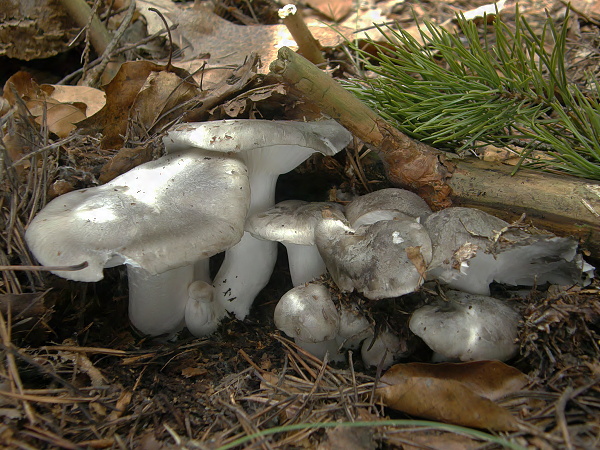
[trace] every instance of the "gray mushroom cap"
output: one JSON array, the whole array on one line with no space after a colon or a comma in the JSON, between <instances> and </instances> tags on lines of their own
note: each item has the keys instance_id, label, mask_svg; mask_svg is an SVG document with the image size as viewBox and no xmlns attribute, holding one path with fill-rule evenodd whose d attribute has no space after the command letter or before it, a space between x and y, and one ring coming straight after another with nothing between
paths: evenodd
<instances>
[{"instance_id":1,"label":"gray mushroom cap","mask_svg":"<svg viewBox=\"0 0 600 450\"><path fill-rule=\"evenodd\" d=\"M103 278L103 268L123 263L142 268L153 275L209 257L230 247L240 240L249 203L249 185L247 171L242 162L219 154L201 155L192 151L180 151L139 166L101 186L70 192L51 201L33 220L27 230L25 237L30 249L40 263L46 265L73 265L87 261L88 267L79 271L57 271L53 273L67 279L93 282Z\"/></svg>"},{"instance_id":2,"label":"gray mushroom cap","mask_svg":"<svg viewBox=\"0 0 600 450\"><path fill-rule=\"evenodd\" d=\"M291 337L300 341L316 343L334 339L339 330L340 320L339 314L328 290L325 286L315 283L309 283L306 285L298 286L292 289L282 296L275 309L274 318L276 327Z\"/></svg>"},{"instance_id":3,"label":"gray mushroom cap","mask_svg":"<svg viewBox=\"0 0 600 450\"><path fill-rule=\"evenodd\" d=\"M548 234L531 234L517 228L511 228L507 222L474 208L453 207L435 213L426 220L425 225L430 234L433 245L433 257L428 274L428 278L434 278L444 282L453 288L476 294L489 295L489 284L493 281L513 285L526 285L541 284L548 282L559 284L575 284L581 281L584 264L581 256L577 254L577 243L575 239L558 237Z\"/></svg>"},{"instance_id":4,"label":"gray mushroom cap","mask_svg":"<svg viewBox=\"0 0 600 450\"><path fill-rule=\"evenodd\" d=\"M370 299L381 299L399 296L415 291L423 282L421 271L425 269L416 266L415 255L421 254L424 266L431 261L432 249L428 233L423 226L412 220L392 220L377 222L371 225L361 227L353 233L342 227L334 228L326 220L320 223L315 234L317 246L333 279L342 291L349 292L355 289Z\"/></svg>"},{"instance_id":5,"label":"gray mushroom cap","mask_svg":"<svg viewBox=\"0 0 600 450\"><path fill-rule=\"evenodd\" d=\"M322 220L324 213L340 220L345 220L342 205L332 202L308 202L300 200L288 200L279 203L268 210L251 216L246 222L245 229L257 238L284 243L304 245L314 245L314 231L317 223Z\"/></svg>"},{"instance_id":6,"label":"gray mushroom cap","mask_svg":"<svg viewBox=\"0 0 600 450\"><path fill-rule=\"evenodd\" d=\"M437 300L416 310L411 317L409 324L410 329L423 340L433 350L440 355L448 359L457 359L462 361L495 359L503 361L509 359L515 355L518 349L516 341L518 334L518 323L520 319L520 314L506 303L491 297L471 294L459 291L450 291L446 293L449 302Z\"/></svg>"},{"instance_id":7,"label":"gray mushroom cap","mask_svg":"<svg viewBox=\"0 0 600 450\"><path fill-rule=\"evenodd\" d=\"M396 188L383 189L358 197L349 203L346 207L346 216L351 226L356 228L362 225L375 223L376 221L383 220L399 219L411 217L417 219L422 223L432 212L426 202L416 194L407 190Z\"/></svg>"}]
</instances>

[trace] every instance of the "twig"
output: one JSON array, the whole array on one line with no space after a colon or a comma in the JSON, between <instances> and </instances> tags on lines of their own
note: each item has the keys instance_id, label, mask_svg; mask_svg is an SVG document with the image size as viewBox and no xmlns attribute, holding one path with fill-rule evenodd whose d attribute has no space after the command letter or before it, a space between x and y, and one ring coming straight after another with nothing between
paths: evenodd
<instances>
[{"instance_id":1,"label":"twig","mask_svg":"<svg viewBox=\"0 0 600 450\"><path fill-rule=\"evenodd\" d=\"M116 31L102 54L102 61L94 70L90 71L89 76L84 76L83 85L90 86L94 86L98 84L101 76L109 62L112 56L114 50L118 44L132 21L136 5L135 1L131 1L128 10L119 27Z\"/></svg>"},{"instance_id":2,"label":"twig","mask_svg":"<svg viewBox=\"0 0 600 450\"><path fill-rule=\"evenodd\" d=\"M271 63L270 70L283 78L284 82L307 99L319 106L321 110L339 122L364 142L374 147L385 164L388 180L394 184L419 192L428 203L436 209L452 205L449 197L451 190L447 183L454 166L447 162L443 154L424 144L413 140L395 128L333 79L310 62L287 47L282 47L278 53L278 59Z\"/></svg>"},{"instance_id":3,"label":"twig","mask_svg":"<svg viewBox=\"0 0 600 450\"><path fill-rule=\"evenodd\" d=\"M299 53L312 63L316 65L325 63L325 59L316 40L312 35L296 6L292 4L288 4L281 8L278 13L284 24L298 45Z\"/></svg>"},{"instance_id":4,"label":"twig","mask_svg":"<svg viewBox=\"0 0 600 450\"><path fill-rule=\"evenodd\" d=\"M43 266L21 265L0 265L0 271L10 270L31 271L76 271L81 270L88 267L88 262L86 261L77 265L63 266Z\"/></svg>"},{"instance_id":5,"label":"twig","mask_svg":"<svg viewBox=\"0 0 600 450\"><path fill-rule=\"evenodd\" d=\"M63 6L69 15L79 26L84 27L90 23L89 27L90 31L90 40L94 48L98 54L103 54L111 41L111 35L96 15L95 15L90 19L92 13L91 9L84 0L60 0ZM135 5L134 1L130 2Z\"/></svg>"}]
</instances>

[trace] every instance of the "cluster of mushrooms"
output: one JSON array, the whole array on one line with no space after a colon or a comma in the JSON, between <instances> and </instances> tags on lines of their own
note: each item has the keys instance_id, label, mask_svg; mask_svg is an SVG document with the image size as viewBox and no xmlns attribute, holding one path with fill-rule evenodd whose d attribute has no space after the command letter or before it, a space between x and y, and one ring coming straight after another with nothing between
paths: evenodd
<instances>
[{"instance_id":1,"label":"cluster of mushrooms","mask_svg":"<svg viewBox=\"0 0 600 450\"><path fill-rule=\"evenodd\" d=\"M328 288L314 280L327 271L341 292L357 291L370 300L398 297L415 291L427 280L437 280L455 291L448 291L446 300L430 303L414 312L409 325L442 359L508 359L516 352L518 313L508 305L489 296L490 282L529 286L546 283L573 284L582 281L582 273L591 270L577 252L577 241L545 234L532 235L480 210L456 207L433 213L419 196L401 189L384 189L354 199L344 207L333 202L311 203L293 199L275 205L275 187L278 176L292 170L316 151L331 156L349 144L352 135L334 120L307 122L249 120L228 120L179 125L165 136L166 156L139 166L101 186L70 192L51 201L29 224L25 237L30 249L40 263L49 266L72 266L86 262L86 267L78 271L54 270L55 274L71 280L93 282L103 279L103 268L126 264L128 273L130 322L141 332L153 336L175 333L185 327L197 337L213 333L228 312L244 320L260 290L268 283L275 265L278 241L286 246L294 288L282 297L275 310L275 325L316 356L329 355L330 359L343 359L343 348L360 348L365 364L389 366L402 354L399 338L389 330L374 334L370 321L354 306L335 306ZM209 273L209 257L225 251L224 261L213 280Z\"/></svg>"}]
</instances>

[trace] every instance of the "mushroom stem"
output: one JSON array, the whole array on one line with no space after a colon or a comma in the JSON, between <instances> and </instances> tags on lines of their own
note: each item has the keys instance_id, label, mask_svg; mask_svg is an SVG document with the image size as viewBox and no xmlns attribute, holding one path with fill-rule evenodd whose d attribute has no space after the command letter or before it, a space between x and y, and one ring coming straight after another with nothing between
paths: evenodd
<instances>
[{"instance_id":1,"label":"mushroom stem","mask_svg":"<svg viewBox=\"0 0 600 450\"><path fill-rule=\"evenodd\" d=\"M194 265L187 265L154 275L147 271L138 267L128 266L129 302L129 317L132 325L142 333L154 336L166 333L173 333L183 328L186 305L188 301L188 287L193 280L194 272Z\"/></svg>"},{"instance_id":2,"label":"mushroom stem","mask_svg":"<svg viewBox=\"0 0 600 450\"><path fill-rule=\"evenodd\" d=\"M223 263L214 281L215 293L215 299L222 304L227 311L234 314L240 320L244 319L249 312L255 298L268 282L273 271L277 256L277 242L259 240L246 232L239 243L227 250Z\"/></svg>"},{"instance_id":3,"label":"mushroom stem","mask_svg":"<svg viewBox=\"0 0 600 450\"><path fill-rule=\"evenodd\" d=\"M317 247L314 245L305 245L289 243L284 243L287 250L291 278L293 286L298 286L314 279L322 275L326 271L326 267Z\"/></svg>"}]
</instances>

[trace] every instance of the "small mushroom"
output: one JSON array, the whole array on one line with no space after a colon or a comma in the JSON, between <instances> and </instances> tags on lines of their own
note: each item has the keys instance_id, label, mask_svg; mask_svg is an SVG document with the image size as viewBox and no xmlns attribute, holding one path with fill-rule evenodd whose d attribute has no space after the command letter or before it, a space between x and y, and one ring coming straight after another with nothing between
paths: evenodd
<instances>
[{"instance_id":1,"label":"small mushroom","mask_svg":"<svg viewBox=\"0 0 600 450\"><path fill-rule=\"evenodd\" d=\"M393 365L396 361L407 353L400 339L394 334L388 330L383 330L372 339L367 339L362 342L361 355L363 361L366 366L371 366L380 367L386 369Z\"/></svg>"},{"instance_id":2,"label":"small mushroom","mask_svg":"<svg viewBox=\"0 0 600 450\"><path fill-rule=\"evenodd\" d=\"M355 289L371 300L395 297L413 292L422 284L425 267L431 259L431 242L425 228L414 220L387 220L360 227L354 232L344 225L329 221L324 221L318 224L315 233L317 246L329 272L341 291L350 292Z\"/></svg>"},{"instance_id":3,"label":"small mushroom","mask_svg":"<svg viewBox=\"0 0 600 450\"><path fill-rule=\"evenodd\" d=\"M274 205L276 181L279 175L291 171L316 151L328 155L333 155L345 147L351 140L351 134L334 120L314 122L271 121L261 120L223 120L210 122L183 124L170 131L163 141L168 152L193 147L201 151L211 151L235 154L245 162L248 168L251 190L250 216L268 209ZM276 242L259 240L245 232L241 241L227 252L222 265L214 280L216 298L225 305L226 310L235 314L238 319L246 317L256 296L268 282L276 262Z\"/></svg>"},{"instance_id":4,"label":"small mushroom","mask_svg":"<svg viewBox=\"0 0 600 450\"><path fill-rule=\"evenodd\" d=\"M72 265L87 262L89 266L79 271L54 271L56 275L72 280L94 282L103 278L103 268L127 264L130 290L129 316L132 324L143 333L155 335L177 331L183 324L189 284L193 281L195 263L227 249L240 240L248 208L250 195L247 171L242 161L218 154L202 155L192 151L180 151L139 166L101 186L70 192L55 199L39 212L28 227L25 237L30 249L38 261L45 265Z\"/></svg>"},{"instance_id":5,"label":"small mushroom","mask_svg":"<svg viewBox=\"0 0 600 450\"><path fill-rule=\"evenodd\" d=\"M277 305L274 312L274 321L277 328L295 340L297 344L319 358L323 358L328 351L330 361L339 359L335 338L339 331L340 321L339 314L327 288L321 284L315 283L306 283L308 284L295 287L282 296Z\"/></svg>"},{"instance_id":6,"label":"small mushroom","mask_svg":"<svg viewBox=\"0 0 600 450\"><path fill-rule=\"evenodd\" d=\"M223 305L214 300L214 290L213 286L205 281L197 280L189 285L188 290L188 300L185 310L185 322L188 329L194 336L200 337L212 334L217 328L219 324L226 314Z\"/></svg>"},{"instance_id":7,"label":"small mushroom","mask_svg":"<svg viewBox=\"0 0 600 450\"><path fill-rule=\"evenodd\" d=\"M386 188L358 197L349 203L346 207L346 216L350 224L353 228L357 228L363 225L369 225L382 220L406 219L415 218L418 222L423 223L428 216L432 214L431 210L425 201L416 194L407 190L396 188Z\"/></svg>"},{"instance_id":8,"label":"small mushroom","mask_svg":"<svg viewBox=\"0 0 600 450\"><path fill-rule=\"evenodd\" d=\"M475 294L490 295L489 284L493 281L513 285L527 285L542 284L547 282L564 285L576 284L582 280L582 272L585 266L581 256L577 254L577 240L570 238L562 238L547 234L530 234L523 230L510 226L507 222L474 208L452 207L438 212L430 216L425 223L433 244L433 258L427 274L428 278L438 279L452 288Z\"/></svg>"},{"instance_id":9,"label":"small mushroom","mask_svg":"<svg viewBox=\"0 0 600 450\"><path fill-rule=\"evenodd\" d=\"M326 270L325 264L315 244L314 231L317 223L323 219L323 214L345 221L342 205L331 202L315 202L311 203L300 200L287 200L279 203L270 209L253 215L247 220L245 230L257 238L283 243L287 250L291 279L294 286L306 283L323 274Z\"/></svg>"},{"instance_id":10,"label":"small mushroom","mask_svg":"<svg viewBox=\"0 0 600 450\"><path fill-rule=\"evenodd\" d=\"M437 360L443 359L464 361L477 360L507 360L515 356L518 350L517 338L520 314L506 303L491 297L471 294L459 291L450 291L445 294L449 301L437 300L416 310L412 315L409 324L411 331L421 338L437 355Z\"/></svg>"},{"instance_id":11,"label":"small mushroom","mask_svg":"<svg viewBox=\"0 0 600 450\"><path fill-rule=\"evenodd\" d=\"M340 325L336 341L342 348L353 349L357 349L364 340L373 336L373 327L367 318L361 313L356 305L350 304L342 304L339 309L340 319Z\"/></svg>"}]
</instances>

